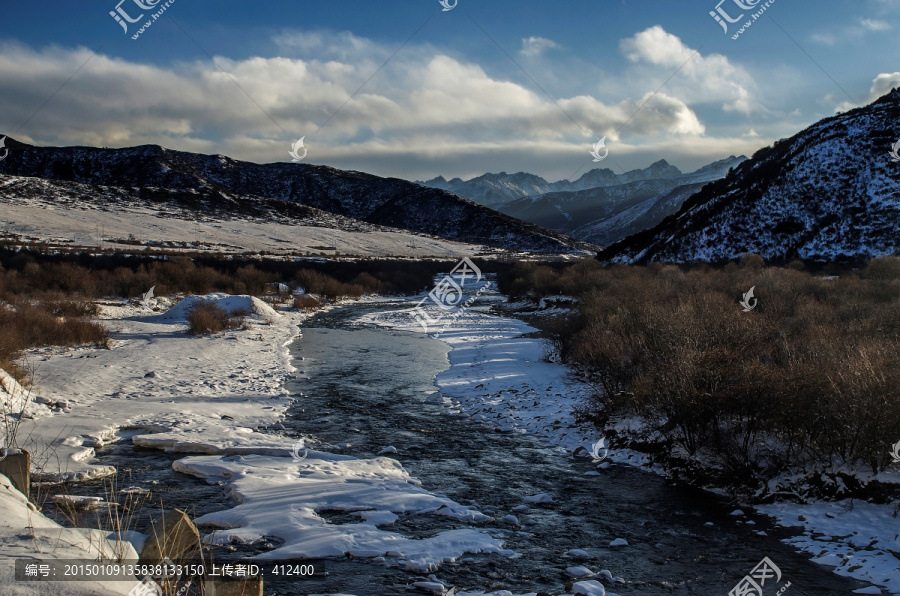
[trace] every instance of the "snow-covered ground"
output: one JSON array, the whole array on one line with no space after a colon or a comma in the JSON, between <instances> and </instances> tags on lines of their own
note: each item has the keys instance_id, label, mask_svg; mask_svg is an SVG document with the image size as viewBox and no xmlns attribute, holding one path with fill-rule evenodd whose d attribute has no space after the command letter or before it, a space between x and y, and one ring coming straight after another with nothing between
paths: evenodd
<instances>
[{"instance_id":1,"label":"snow-covered ground","mask_svg":"<svg viewBox=\"0 0 900 596\"><path fill-rule=\"evenodd\" d=\"M454 320L439 337L453 348L449 355L451 367L437 376L436 383L441 392L434 401L443 401L451 412L495 424L500 430L531 432L571 452L583 446L587 449L601 437L598 430L575 423L572 411L580 399L594 389L572 378L564 366L546 362L552 348L546 340L521 337L537 330L519 320L470 311ZM786 542L813 556L815 562L836 568L836 573L876 584L892 594L900 594L900 518L895 517L896 506L843 501L834 503L816 503L805 505L779 504L756 508L759 512L771 515L783 526L799 526L804 534ZM358 322L419 333L426 332L410 312L390 312L364 316ZM608 452L607 461L631 464L656 471L641 454L626 450ZM442 313L432 307L435 318Z\"/></svg>"},{"instance_id":2,"label":"snow-covered ground","mask_svg":"<svg viewBox=\"0 0 900 596\"><path fill-rule=\"evenodd\" d=\"M900 523L895 507L856 501L845 500L838 502L821 502L802 505L782 503L757 507L758 511L775 517L781 525L802 528L803 534L786 541L799 549L813 556L813 560L820 564L835 567L835 573L864 580L883 587L891 594L900 594ZM872 591L863 593L880 593Z\"/></svg>"},{"instance_id":3,"label":"snow-covered ground","mask_svg":"<svg viewBox=\"0 0 900 596\"><path fill-rule=\"evenodd\" d=\"M16 413L23 398L28 400L25 417L18 431L18 446L32 452L32 471L49 479L77 480L114 474L114 469L91 462L95 450L124 429L135 429L134 443L188 453L267 453L290 454L292 439L258 432L259 428L278 424L292 400L284 393L284 382L293 371L286 346L300 334L298 324L308 315L276 311L256 298L216 294L205 297L230 310L241 309L249 313L246 328L211 337L192 337L186 333L187 307L198 298L190 298L162 314L131 304L105 305L101 319L112 331L111 348L53 349L31 351L26 361L34 367L37 384L27 392L5 374L0 379L0 398ZM0 583L3 594L46 594L46 583L12 583L14 557L42 555L57 559L95 559L102 556L109 559L112 547L96 530L62 528L27 505L21 494L9 488L7 478L0 476L0 508L4 513L0 533ZM136 584L69 582L52 584L56 594L127 594ZM77 485L69 489L77 494Z\"/></svg>"},{"instance_id":4,"label":"snow-covered ground","mask_svg":"<svg viewBox=\"0 0 900 596\"><path fill-rule=\"evenodd\" d=\"M241 308L251 313L244 328L209 337L192 337L187 332L185 304L161 314L133 305L105 306L100 320L111 330L111 348L52 349L31 351L27 362L35 367L37 381L19 434L21 446L31 451L36 469L46 476L72 480L113 474L114 470L91 463L95 448L111 441L121 429L138 429L134 443L188 453L291 453L289 439L259 432L259 428L279 424L292 400L284 391L284 382L293 371L286 346L298 336L302 313L278 313L257 298L218 295L207 296L230 310Z\"/></svg>"},{"instance_id":5,"label":"snow-covered ground","mask_svg":"<svg viewBox=\"0 0 900 596\"><path fill-rule=\"evenodd\" d=\"M370 226L365 230L339 228L340 222L310 222L307 226L278 222L208 216L200 223L179 213L169 213L162 216L156 207L133 206L128 209L62 208L51 199L43 202L36 198L20 201L3 196L0 214L0 231L20 236L29 242L41 242L65 246L114 248L112 238L125 239L130 237L143 244L159 247L180 247L192 250L229 253L257 253L265 251L272 254L322 253L322 247L333 248L327 254L337 253L364 256L391 256L402 255L415 258L433 257L454 258L461 254L475 254L483 251L482 247L380 226ZM352 221L358 228L367 225Z\"/></svg>"},{"instance_id":6,"label":"snow-covered ground","mask_svg":"<svg viewBox=\"0 0 900 596\"><path fill-rule=\"evenodd\" d=\"M0 475L0 539L0 592L5 596L45 596L49 593L71 596L102 596L127 594L138 582L103 582L85 581L49 584L41 582L15 582L14 559L36 560L41 559L94 560L99 558L135 563L138 555L130 543L112 540L104 533L97 530L65 528L44 516L13 487L5 476Z\"/></svg>"}]
</instances>

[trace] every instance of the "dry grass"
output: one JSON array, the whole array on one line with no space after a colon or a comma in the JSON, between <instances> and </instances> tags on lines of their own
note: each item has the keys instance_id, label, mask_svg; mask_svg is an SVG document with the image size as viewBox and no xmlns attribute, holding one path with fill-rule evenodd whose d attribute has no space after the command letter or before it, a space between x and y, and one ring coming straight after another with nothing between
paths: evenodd
<instances>
[{"instance_id":1,"label":"dry grass","mask_svg":"<svg viewBox=\"0 0 900 596\"><path fill-rule=\"evenodd\" d=\"M579 410L581 417L601 425L618 416L636 413L653 422L659 432L693 456L712 455L726 468L768 477L792 465L813 463L829 469L841 463L865 464L875 473L890 465L889 447L900 438L900 258L878 258L863 270L832 279L805 272L796 263L784 268L767 267L754 254L722 269L661 266L605 268L589 260L561 270L525 265L502 282L518 296L571 295L580 297L579 314L557 328L567 360L583 369L601 390ZM754 310L745 314L737 302L753 285L759 302Z\"/></svg>"},{"instance_id":2,"label":"dry grass","mask_svg":"<svg viewBox=\"0 0 900 596\"><path fill-rule=\"evenodd\" d=\"M243 311L228 311L212 301L203 300L196 303L191 309L187 317L190 333L196 336L214 334L227 330L241 327L244 319L248 314Z\"/></svg>"},{"instance_id":3,"label":"dry grass","mask_svg":"<svg viewBox=\"0 0 900 596\"><path fill-rule=\"evenodd\" d=\"M93 299L114 296L133 298L155 286L157 295L184 293L199 294L218 292L264 296L269 292L268 284L291 280L311 293L321 294L329 299L359 296L366 293L396 294L417 292L430 285L434 274L452 267L452 263L425 263L390 262L381 260L326 263L304 263L262 262L239 264L231 260L192 260L178 256L164 260L132 258L127 259L110 256L80 259L76 262L53 262L49 256L0 251L0 299L10 300L14 297L45 300Z\"/></svg>"},{"instance_id":4,"label":"dry grass","mask_svg":"<svg viewBox=\"0 0 900 596\"><path fill-rule=\"evenodd\" d=\"M26 372L18 365L17 361L22 351L31 348L43 346L76 346L89 345L107 347L109 340L109 333L103 325L76 317L62 317L56 315L58 303L48 304L36 304L21 301L5 306L0 305L0 367L20 380L27 377ZM66 307L73 311L82 312L90 309L84 306L76 306L72 302Z\"/></svg>"},{"instance_id":5,"label":"dry grass","mask_svg":"<svg viewBox=\"0 0 900 596\"><path fill-rule=\"evenodd\" d=\"M314 310L324 305L325 303L317 297L309 295L301 295L294 298L293 303L293 308L304 310Z\"/></svg>"}]
</instances>

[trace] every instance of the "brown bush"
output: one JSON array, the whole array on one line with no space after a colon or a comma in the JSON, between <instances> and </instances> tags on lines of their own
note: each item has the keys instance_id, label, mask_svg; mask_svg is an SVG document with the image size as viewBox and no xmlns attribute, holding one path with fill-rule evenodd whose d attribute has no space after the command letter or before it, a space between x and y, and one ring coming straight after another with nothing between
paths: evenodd
<instances>
[{"instance_id":1,"label":"brown bush","mask_svg":"<svg viewBox=\"0 0 900 596\"><path fill-rule=\"evenodd\" d=\"M200 300L190 308L187 318L190 333L195 336L219 333L225 330L239 328L242 324L246 313L237 311L229 312L211 300Z\"/></svg>"},{"instance_id":2,"label":"brown bush","mask_svg":"<svg viewBox=\"0 0 900 596\"><path fill-rule=\"evenodd\" d=\"M58 317L92 317L98 315L100 311L99 306L93 302L82 300L57 300L53 301L41 301L41 308Z\"/></svg>"},{"instance_id":3,"label":"brown bush","mask_svg":"<svg viewBox=\"0 0 900 596\"><path fill-rule=\"evenodd\" d=\"M872 260L863 270L862 273L866 278L876 279L885 281L896 280L900 279L900 257L890 256L884 256Z\"/></svg>"},{"instance_id":4,"label":"brown bush","mask_svg":"<svg viewBox=\"0 0 900 596\"><path fill-rule=\"evenodd\" d=\"M73 317L59 317L40 306L24 302L20 302L11 307L0 307L0 367L21 380L25 372L15 363L22 351L31 348L45 346L73 346L90 345L106 347L109 341L109 333L103 325Z\"/></svg>"},{"instance_id":5,"label":"brown bush","mask_svg":"<svg viewBox=\"0 0 900 596\"><path fill-rule=\"evenodd\" d=\"M325 304L324 302L314 296L306 295L301 295L294 298L293 307L302 310L313 310L319 308Z\"/></svg>"},{"instance_id":6,"label":"brown bush","mask_svg":"<svg viewBox=\"0 0 900 596\"><path fill-rule=\"evenodd\" d=\"M579 298L579 309L568 325L556 329L569 361L586 371L600 391L579 409L579 417L602 425L612 417L636 413L653 422L661 434L693 455L715 456L723 467L768 478L792 464L805 463L830 468L834 462L864 463L876 473L890 463L887 447L900 439L900 287L892 259L877 259L861 272L830 279L790 267L767 267L754 255L746 255L741 266L682 268L657 264L646 267L605 267L585 261L561 270L523 264L506 277L505 286L520 295L574 294ZM753 286L758 303L754 310L744 314L737 301Z\"/></svg>"},{"instance_id":7,"label":"brown bush","mask_svg":"<svg viewBox=\"0 0 900 596\"><path fill-rule=\"evenodd\" d=\"M342 282L333 277L311 269L301 269L295 277L297 283L308 293L321 295L329 301L334 301L346 298L360 298L366 291L365 284L373 285L371 280L363 276L361 282L350 284Z\"/></svg>"}]
</instances>

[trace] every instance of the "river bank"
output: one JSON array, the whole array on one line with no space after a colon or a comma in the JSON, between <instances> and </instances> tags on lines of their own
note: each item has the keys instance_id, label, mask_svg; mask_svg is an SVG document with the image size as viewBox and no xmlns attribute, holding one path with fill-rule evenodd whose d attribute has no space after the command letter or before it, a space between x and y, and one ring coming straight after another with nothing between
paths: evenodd
<instances>
[{"instance_id":1,"label":"river bank","mask_svg":"<svg viewBox=\"0 0 900 596\"><path fill-rule=\"evenodd\" d=\"M290 387L311 375L315 350L295 368L287 347L309 316L298 313L270 313L261 308L248 328L209 339L207 357L190 352L182 322L154 320L109 320L125 373L118 381L103 353L77 359L65 354L47 355L46 367L57 388L42 383L42 395L63 395L67 375L75 380L76 402L58 412L43 404L60 422L88 405L93 411L77 415L90 434L75 446L69 433L56 444L82 456L65 458L67 479L88 478L105 469L90 461L94 448L83 441L103 438L102 429L112 434L117 416L147 432L138 432L134 444L186 453L218 454L194 456L174 462L176 469L223 485L241 505L209 515L204 521L222 528L207 539L209 543L250 542L280 533L284 541L267 558L350 556L405 569L427 583L427 574L475 555L484 567L482 580L490 575L491 560L515 558L511 545L527 551L531 528L518 523L553 513L557 507L519 501L486 507L453 494L441 495L433 489L452 460L436 459L427 485L410 474L407 465L419 470L423 463L410 456L417 451L386 444L345 455L351 449L338 440L312 440L304 461L292 456L297 436L321 434L328 424L328 411L319 411L298 425L287 413L318 397ZM499 431L499 437L533 436L571 452L598 439L598 434L575 423L570 406L588 389L569 377L565 367L545 361L547 342L526 336L535 331L520 321L474 311L456 320L433 345L449 350L447 364L434 371L438 393L421 394L433 410L461 423L460 430L481 423ZM838 546L863 555L841 571L885 584L891 577L878 575L889 561L875 559L854 544L872 526L889 539L881 510L859 510L852 523L864 523L840 543L815 539L797 548L816 549L821 563L844 558ZM409 313L413 301L387 300L372 304L373 313L355 318L354 326L380 326L385 358L390 352L386 347L403 345L391 332L422 332ZM611 542L630 539L636 557L646 559L656 547L635 535L624 538L627 526L602 530L610 534L602 548L593 537L568 548L585 551L602 564L624 552ZM673 537L715 541L730 534L716 534L723 526L751 528L756 522L747 514L724 520L716 519L676 531ZM116 411L112 403L140 404L142 383L162 377L154 403L145 401L140 424ZM335 364L336 407L354 387L345 370L352 359L341 357ZM624 463L648 469L648 459L636 452L610 452L604 464ZM585 481L622 473L607 466L598 470L571 458ZM426 520L420 535L405 536L409 519ZM576 506L586 507L597 499L586 484ZM362 375L363 380L385 375L385 360ZM357 523L335 523L334 513L355 514ZM353 441L353 429L335 419L347 444ZM570 566L561 549L549 570ZM565 472L564 480L543 485L549 491L573 480L571 472ZM742 557L751 565L768 553L761 550ZM642 593L640 582L624 586L621 592ZM419 349L410 344L395 355L409 357ZM559 465L559 454L549 453L545 464ZM518 495L539 498L538 490ZM835 524L815 528L839 531ZM722 581L737 583L739 574ZM566 583L552 574L548 581ZM487 303L503 298L486 296Z\"/></svg>"}]
</instances>

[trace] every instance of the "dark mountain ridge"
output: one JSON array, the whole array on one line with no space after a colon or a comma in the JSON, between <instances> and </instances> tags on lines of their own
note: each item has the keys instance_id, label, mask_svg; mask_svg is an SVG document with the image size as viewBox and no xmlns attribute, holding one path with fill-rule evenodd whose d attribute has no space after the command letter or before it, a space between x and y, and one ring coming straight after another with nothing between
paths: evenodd
<instances>
[{"instance_id":1,"label":"dark mountain ridge","mask_svg":"<svg viewBox=\"0 0 900 596\"><path fill-rule=\"evenodd\" d=\"M148 195L197 195L199 209L223 210L246 208L246 202L265 198L269 209L288 204L302 205L372 224L434 235L447 239L511 249L550 253L572 252L589 245L496 212L446 191L424 187L401 179L380 177L355 171L342 171L326 166L292 163L257 164L235 160L221 155L204 155L166 149L155 145L116 149L81 147L38 147L7 139L9 157L0 163L0 174L78 183L99 187L136 188Z\"/></svg>"}]
</instances>

